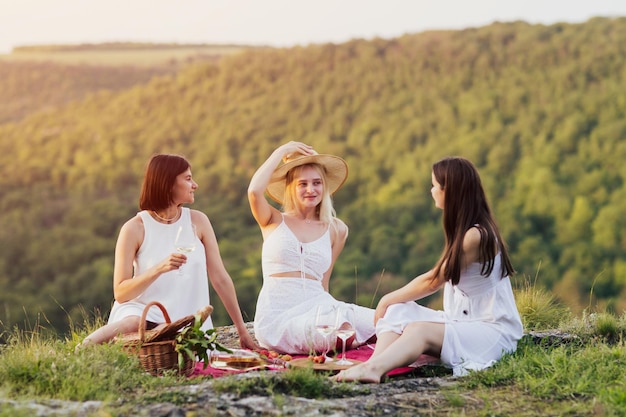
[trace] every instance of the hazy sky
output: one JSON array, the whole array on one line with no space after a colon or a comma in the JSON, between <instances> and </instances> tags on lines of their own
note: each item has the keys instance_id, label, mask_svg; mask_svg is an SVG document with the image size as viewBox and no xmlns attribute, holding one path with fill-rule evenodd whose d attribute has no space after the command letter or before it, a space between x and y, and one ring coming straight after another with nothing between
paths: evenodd
<instances>
[{"instance_id":1,"label":"hazy sky","mask_svg":"<svg viewBox=\"0 0 626 417\"><path fill-rule=\"evenodd\" d=\"M366 0L0 0L0 53L8 53L13 46L43 44L69 44L120 41L195 43L238 43L279 46L306 45L312 43L341 42L356 38L391 37L433 29L456 29L486 25L496 21L524 20L530 23L581 22L596 16L626 16L626 0Z\"/></svg>"}]
</instances>

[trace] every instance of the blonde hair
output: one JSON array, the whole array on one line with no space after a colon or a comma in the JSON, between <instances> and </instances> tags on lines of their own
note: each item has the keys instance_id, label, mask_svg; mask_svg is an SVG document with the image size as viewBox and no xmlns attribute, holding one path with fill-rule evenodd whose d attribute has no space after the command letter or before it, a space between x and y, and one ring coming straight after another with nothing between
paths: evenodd
<instances>
[{"instance_id":1,"label":"blonde hair","mask_svg":"<svg viewBox=\"0 0 626 417\"><path fill-rule=\"evenodd\" d=\"M333 206L332 197L327 186L326 175L323 165L314 163L297 166L286 173L285 191L283 205L283 212L293 212L297 211L298 204L295 188L295 179L298 178L304 167L311 167L316 170L322 179L323 189L322 201L318 205L316 208L316 213L321 221L334 226L334 220L337 215Z\"/></svg>"}]
</instances>

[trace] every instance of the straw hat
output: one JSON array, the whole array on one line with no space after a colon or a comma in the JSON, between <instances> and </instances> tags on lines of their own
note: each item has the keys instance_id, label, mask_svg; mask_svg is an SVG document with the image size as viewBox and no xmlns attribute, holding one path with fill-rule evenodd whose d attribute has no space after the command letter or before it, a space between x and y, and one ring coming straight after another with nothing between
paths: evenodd
<instances>
[{"instance_id":1,"label":"straw hat","mask_svg":"<svg viewBox=\"0 0 626 417\"><path fill-rule=\"evenodd\" d=\"M294 156L289 155L283 159L283 163L276 168L271 178L266 190L269 196L278 203L283 204L287 173L295 167L307 164L319 164L324 168L325 174L325 184L331 195L335 192L342 186L346 179L348 174L348 169L347 164L342 158L332 155L325 154L307 155L298 154Z\"/></svg>"}]
</instances>

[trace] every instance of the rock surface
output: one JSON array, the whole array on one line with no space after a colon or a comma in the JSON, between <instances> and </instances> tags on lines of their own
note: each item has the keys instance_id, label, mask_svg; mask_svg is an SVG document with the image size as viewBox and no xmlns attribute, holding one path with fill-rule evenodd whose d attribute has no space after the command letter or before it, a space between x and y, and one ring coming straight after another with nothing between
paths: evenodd
<instances>
[{"instance_id":1,"label":"rock surface","mask_svg":"<svg viewBox=\"0 0 626 417\"><path fill-rule=\"evenodd\" d=\"M129 404L122 401L112 407L123 407L125 416L139 417L244 416L287 416L292 415L300 417L315 416L385 416L390 415L409 416L420 415L441 416L453 414L460 410L451 408L438 388L455 384L455 379L450 374L431 378L417 373L393 378L382 384L354 384L351 388L355 396L344 398L312 399L277 394L270 396L252 395L240 397L232 392L220 393L213 388L214 380L203 380L196 384L175 386L170 389L177 400L170 402L143 404ZM52 400L45 402L16 403L9 401L0 401L0 413L8 405L34 416L72 416L81 417L119 415L106 413L107 406L97 401L78 403L66 401ZM566 343L571 339L570 335L557 332L545 332L528 334L534 343ZM227 347L235 348L239 347L237 331L231 326L218 328L218 342ZM226 377L236 379L258 378L261 372L251 372ZM481 405L478 401L469 407L479 410ZM252 323L247 323L248 329L252 335Z\"/></svg>"}]
</instances>

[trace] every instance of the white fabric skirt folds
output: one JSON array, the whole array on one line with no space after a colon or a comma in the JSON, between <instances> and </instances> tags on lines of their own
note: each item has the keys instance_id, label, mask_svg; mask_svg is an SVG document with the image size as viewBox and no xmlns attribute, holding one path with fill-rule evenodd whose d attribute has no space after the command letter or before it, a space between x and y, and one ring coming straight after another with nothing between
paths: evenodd
<instances>
[{"instance_id":1,"label":"white fabric skirt folds","mask_svg":"<svg viewBox=\"0 0 626 417\"><path fill-rule=\"evenodd\" d=\"M515 303L509 278L505 277L494 286L480 293L471 296L448 283L444 290L444 311L434 310L420 305L414 302L408 302L389 306L384 317L379 320L376 327L377 334L388 332L402 333L407 325L414 322L424 322L443 323L445 327L441 356L442 363L452 368L455 376L465 375L469 370L479 370L489 367L501 358L503 354L514 351L523 333L523 329Z\"/></svg>"},{"instance_id":2,"label":"white fabric skirt folds","mask_svg":"<svg viewBox=\"0 0 626 417\"><path fill-rule=\"evenodd\" d=\"M351 306L355 312L356 342L363 343L375 334L375 328L373 322L374 310L357 305L345 303L337 300L324 290L320 282L316 280L297 278L279 278L269 277L264 279L264 283L258 298L254 323L255 336L263 347L284 353L297 354L308 354L312 351L319 352L328 348L328 343L315 329L315 318L318 305L331 304L338 306L344 305Z\"/></svg>"}]
</instances>

